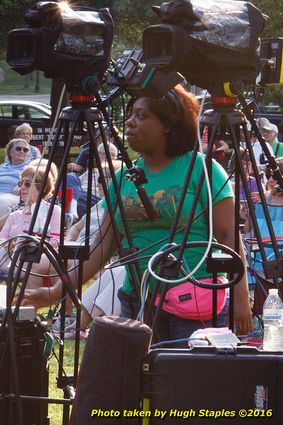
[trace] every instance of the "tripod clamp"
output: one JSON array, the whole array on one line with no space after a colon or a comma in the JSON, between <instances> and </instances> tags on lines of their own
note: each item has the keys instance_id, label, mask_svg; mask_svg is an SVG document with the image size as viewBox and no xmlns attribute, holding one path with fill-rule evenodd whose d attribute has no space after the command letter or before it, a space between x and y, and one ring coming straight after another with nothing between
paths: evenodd
<instances>
[{"instance_id":1,"label":"tripod clamp","mask_svg":"<svg viewBox=\"0 0 283 425\"><path fill-rule=\"evenodd\" d=\"M145 175L144 170L140 167L133 167L129 169L128 168L129 174L126 175L127 180L130 181L134 182L137 187L142 185L143 184L147 183L148 180L147 179Z\"/></svg>"}]
</instances>

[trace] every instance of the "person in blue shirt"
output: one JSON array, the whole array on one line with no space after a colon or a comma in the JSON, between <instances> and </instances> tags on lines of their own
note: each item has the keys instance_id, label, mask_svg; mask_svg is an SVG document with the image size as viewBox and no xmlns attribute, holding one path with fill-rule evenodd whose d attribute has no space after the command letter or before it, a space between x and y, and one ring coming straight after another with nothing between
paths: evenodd
<instances>
[{"instance_id":1,"label":"person in blue shirt","mask_svg":"<svg viewBox=\"0 0 283 425\"><path fill-rule=\"evenodd\" d=\"M30 153L30 149L29 145L27 141L23 139L13 139L6 145L6 151L7 161L0 165L0 217L7 213L8 209L13 206L19 202L19 189L17 185L18 183L20 174L28 163L31 162Z\"/></svg>"}]
</instances>

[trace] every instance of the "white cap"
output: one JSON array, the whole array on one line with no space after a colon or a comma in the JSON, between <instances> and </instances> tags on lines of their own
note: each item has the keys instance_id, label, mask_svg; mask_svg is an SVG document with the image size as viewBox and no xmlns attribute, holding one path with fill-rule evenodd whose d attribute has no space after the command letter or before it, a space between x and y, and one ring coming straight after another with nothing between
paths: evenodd
<instances>
[{"instance_id":1,"label":"white cap","mask_svg":"<svg viewBox=\"0 0 283 425\"><path fill-rule=\"evenodd\" d=\"M107 142L108 150L109 148L110 155L112 159L116 159L118 154L118 151L115 145L112 143ZM100 154L105 155L105 149L103 143L100 143L97 148L99 156Z\"/></svg>"},{"instance_id":2,"label":"white cap","mask_svg":"<svg viewBox=\"0 0 283 425\"><path fill-rule=\"evenodd\" d=\"M269 125L265 125L262 127L264 130L271 131L276 132L274 133L278 134L278 128L275 124L269 123Z\"/></svg>"},{"instance_id":3,"label":"white cap","mask_svg":"<svg viewBox=\"0 0 283 425\"><path fill-rule=\"evenodd\" d=\"M267 118L261 117L263 118L257 118L257 121L256 119L259 129L260 130L261 130L266 126L270 125L271 124L269 120Z\"/></svg>"}]
</instances>

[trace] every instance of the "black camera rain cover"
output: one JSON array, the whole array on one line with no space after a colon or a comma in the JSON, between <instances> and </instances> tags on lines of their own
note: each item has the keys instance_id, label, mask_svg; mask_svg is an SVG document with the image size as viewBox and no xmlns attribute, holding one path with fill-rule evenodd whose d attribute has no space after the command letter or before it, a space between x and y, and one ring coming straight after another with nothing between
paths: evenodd
<instances>
[{"instance_id":1,"label":"black camera rain cover","mask_svg":"<svg viewBox=\"0 0 283 425\"><path fill-rule=\"evenodd\" d=\"M193 0L189 1L183 0L178 0L174 2L162 3L160 7L153 7L154 11L158 14L164 24L175 25L184 29L187 35L186 48L186 57L181 57L178 70L193 84L203 87L209 86L209 82L222 81L242 81L247 82L254 81L259 71L259 48L260 42L259 37L265 25L266 17L255 6L248 2L228 0Z\"/></svg>"},{"instance_id":2,"label":"black camera rain cover","mask_svg":"<svg viewBox=\"0 0 283 425\"><path fill-rule=\"evenodd\" d=\"M75 54L71 52L61 52L55 48L56 44L62 34L65 30L64 15L64 11L59 8L58 3L52 2L38 2L26 12L25 20L34 30L35 58L36 68L44 71L46 77L73 79L82 77L89 74L105 72L109 64L111 56L111 50L114 32L114 24L110 13L108 9L97 9L82 7L75 7L69 8L70 12L77 16L78 26L91 27L86 19L82 16L82 12L86 14L89 12L90 17L93 12L97 14L104 27L103 36L103 54L99 55Z\"/></svg>"}]
</instances>

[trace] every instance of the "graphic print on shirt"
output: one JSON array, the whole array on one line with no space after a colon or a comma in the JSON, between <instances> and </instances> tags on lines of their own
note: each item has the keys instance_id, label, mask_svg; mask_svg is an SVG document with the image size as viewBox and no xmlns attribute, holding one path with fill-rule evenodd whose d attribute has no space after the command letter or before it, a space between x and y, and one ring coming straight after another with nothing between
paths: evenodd
<instances>
[{"instance_id":1,"label":"graphic print on shirt","mask_svg":"<svg viewBox=\"0 0 283 425\"><path fill-rule=\"evenodd\" d=\"M172 222L176 214L180 198L181 197L182 187L178 185L174 185L164 190L162 189L157 191L152 195L148 197L153 207L157 212L158 216L158 225L161 226L168 227L168 219ZM129 193L125 196L122 196L123 204L125 207L126 216L127 220L135 222L143 222L141 226L145 225L144 221L149 221L146 211L139 197L133 195L133 193ZM183 216L180 224L184 226L188 216L186 213L186 217Z\"/></svg>"}]
</instances>

